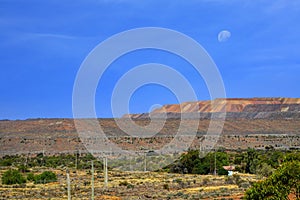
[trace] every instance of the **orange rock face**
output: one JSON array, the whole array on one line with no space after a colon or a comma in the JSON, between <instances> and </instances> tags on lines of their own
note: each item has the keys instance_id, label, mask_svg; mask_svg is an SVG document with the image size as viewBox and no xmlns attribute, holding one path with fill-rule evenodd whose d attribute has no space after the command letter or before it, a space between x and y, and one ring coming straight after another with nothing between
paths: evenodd
<instances>
[{"instance_id":1,"label":"orange rock face","mask_svg":"<svg viewBox=\"0 0 300 200\"><path fill-rule=\"evenodd\" d=\"M229 98L225 99L217 99L210 101L206 101L188 102L180 104L166 105L153 111L152 113L161 113L165 112L172 113L178 113L201 112L205 113L214 112L267 112L276 112L299 111L297 110L300 106L300 98Z\"/></svg>"}]
</instances>

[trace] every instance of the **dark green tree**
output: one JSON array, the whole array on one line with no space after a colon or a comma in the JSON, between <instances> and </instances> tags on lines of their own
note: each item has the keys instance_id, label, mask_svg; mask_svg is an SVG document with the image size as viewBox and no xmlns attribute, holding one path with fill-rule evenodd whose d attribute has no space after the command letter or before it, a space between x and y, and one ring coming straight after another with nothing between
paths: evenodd
<instances>
[{"instance_id":1,"label":"dark green tree","mask_svg":"<svg viewBox=\"0 0 300 200\"><path fill-rule=\"evenodd\" d=\"M291 162L286 162L281 166L270 176L265 180L261 182L255 183L246 193L244 199L249 200L275 200L288 199L289 194L293 194L296 198L298 200L300 199L300 161L293 161Z\"/></svg>"},{"instance_id":2,"label":"dark green tree","mask_svg":"<svg viewBox=\"0 0 300 200\"><path fill-rule=\"evenodd\" d=\"M195 150L191 150L193 151L190 151L186 154L182 155L180 159L169 167L169 171L175 173L182 173L203 174L209 174L214 172L215 158L216 156L216 163L217 171L219 175L226 175L227 171L223 169L223 165L228 165L229 161L229 158L227 153L223 152L212 152L208 153L205 157L199 157L199 151Z\"/></svg>"},{"instance_id":3,"label":"dark green tree","mask_svg":"<svg viewBox=\"0 0 300 200\"><path fill-rule=\"evenodd\" d=\"M258 164L258 158L257 160L258 155L256 151L253 149L248 148L250 149L247 150L246 165L245 171L246 173L250 173L254 174L256 172L256 168Z\"/></svg>"},{"instance_id":4,"label":"dark green tree","mask_svg":"<svg viewBox=\"0 0 300 200\"><path fill-rule=\"evenodd\" d=\"M35 176L34 179L34 183L37 184L43 184L57 181L57 179L56 174L50 171L46 171L41 174Z\"/></svg>"},{"instance_id":5,"label":"dark green tree","mask_svg":"<svg viewBox=\"0 0 300 200\"><path fill-rule=\"evenodd\" d=\"M2 177L2 184L10 185L15 184L21 184L26 182L26 180L21 173L17 170L9 170L5 172Z\"/></svg>"}]
</instances>

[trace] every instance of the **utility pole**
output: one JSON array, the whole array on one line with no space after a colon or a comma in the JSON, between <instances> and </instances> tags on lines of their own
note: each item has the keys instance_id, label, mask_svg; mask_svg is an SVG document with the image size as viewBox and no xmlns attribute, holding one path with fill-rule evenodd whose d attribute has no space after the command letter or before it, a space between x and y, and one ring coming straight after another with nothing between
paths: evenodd
<instances>
[{"instance_id":1,"label":"utility pole","mask_svg":"<svg viewBox=\"0 0 300 200\"><path fill-rule=\"evenodd\" d=\"M29 154L27 153L25 164L26 168L28 163L28 158Z\"/></svg>"},{"instance_id":2,"label":"utility pole","mask_svg":"<svg viewBox=\"0 0 300 200\"><path fill-rule=\"evenodd\" d=\"M216 176L217 175L216 162L216 150L215 148L214 159L214 175Z\"/></svg>"},{"instance_id":3,"label":"utility pole","mask_svg":"<svg viewBox=\"0 0 300 200\"><path fill-rule=\"evenodd\" d=\"M78 164L78 154L79 154L77 149L75 156L76 156L75 161L75 168L77 172Z\"/></svg>"},{"instance_id":4,"label":"utility pole","mask_svg":"<svg viewBox=\"0 0 300 200\"><path fill-rule=\"evenodd\" d=\"M68 200L71 200L71 190L70 181L69 170L67 170L67 186L68 196Z\"/></svg>"},{"instance_id":5,"label":"utility pole","mask_svg":"<svg viewBox=\"0 0 300 200\"><path fill-rule=\"evenodd\" d=\"M199 158L203 158L205 155L205 148L203 144L203 142L205 138L204 136L200 139L199 150Z\"/></svg>"},{"instance_id":6,"label":"utility pole","mask_svg":"<svg viewBox=\"0 0 300 200\"><path fill-rule=\"evenodd\" d=\"M146 151L144 154L144 172L148 171L147 170L147 164L146 155Z\"/></svg>"},{"instance_id":7,"label":"utility pole","mask_svg":"<svg viewBox=\"0 0 300 200\"><path fill-rule=\"evenodd\" d=\"M92 159L91 163L91 167L92 179L91 178L92 190L91 199L94 200L94 163Z\"/></svg>"},{"instance_id":8,"label":"utility pole","mask_svg":"<svg viewBox=\"0 0 300 200\"><path fill-rule=\"evenodd\" d=\"M44 158L45 154L44 149L43 147L42 156L42 166L44 166Z\"/></svg>"},{"instance_id":9,"label":"utility pole","mask_svg":"<svg viewBox=\"0 0 300 200\"><path fill-rule=\"evenodd\" d=\"M104 184L106 188L108 184L108 176L107 161L107 157L104 157L103 160L104 175Z\"/></svg>"},{"instance_id":10,"label":"utility pole","mask_svg":"<svg viewBox=\"0 0 300 200\"><path fill-rule=\"evenodd\" d=\"M132 164L131 157L129 157L130 167L130 171L132 171Z\"/></svg>"}]
</instances>

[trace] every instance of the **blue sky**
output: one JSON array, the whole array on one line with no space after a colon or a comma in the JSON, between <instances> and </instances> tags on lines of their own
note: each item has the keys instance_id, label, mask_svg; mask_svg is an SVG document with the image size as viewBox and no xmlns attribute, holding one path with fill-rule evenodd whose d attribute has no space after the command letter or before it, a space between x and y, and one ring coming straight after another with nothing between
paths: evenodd
<instances>
[{"instance_id":1,"label":"blue sky","mask_svg":"<svg viewBox=\"0 0 300 200\"><path fill-rule=\"evenodd\" d=\"M129 29L143 27L163 27L179 31L193 38L203 46L213 59L218 67L223 79L226 91L228 97L299 97L300 67L300 44L299 37L300 1L276 0L272 1L254 0L198 0L180 1L94 0L63 1L53 0L49 1L29 0L0 0L0 64L1 68L0 79L0 119L20 119L33 118L72 117L72 91L77 72L81 64L90 51L98 44L113 35ZM209 94L201 77L196 74L192 67L184 60L168 53L152 50L146 50L131 53L122 57L112 64L101 81L96 93L96 105L98 117L111 117L110 104L110 95L117 80L132 67L145 63L154 62L165 64L179 71L189 80L197 94L198 99L209 99ZM178 103L175 97L168 89L155 85L146 85L135 92L130 102L130 109L131 113L142 112L147 112L153 104L163 104ZM218 42L218 33L223 30L229 30L232 34L227 42Z\"/></svg>"}]
</instances>

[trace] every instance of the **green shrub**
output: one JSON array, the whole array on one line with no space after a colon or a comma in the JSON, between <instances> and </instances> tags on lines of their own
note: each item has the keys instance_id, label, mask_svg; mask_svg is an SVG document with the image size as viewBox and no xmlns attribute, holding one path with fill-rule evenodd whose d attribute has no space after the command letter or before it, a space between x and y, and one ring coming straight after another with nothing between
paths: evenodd
<instances>
[{"instance_id":1,"label":"green shrub","mask_svg":"<svg viewBox=\"0 0 300 200\"><path fill-rule=\"evenodd\" d=\"M91 184L90 181L84 181L84 186L87 186Z\"/></svg>"},{"instance_id":2,"label":"green shrub","mask_svg":"<svg viewBox=\"0 0 300 200\"><path fill-rule=\"evenodd\" d=\"M35 178L33 173L28 173L27 176L27 180L30 181L34 181Z\"/></svg>"},{"instance_id":3,"label":"green shrub","mask_svg":"<svg viewBox=\"0 0 300 200\"><path fill-rule=\"evenodd\" d=\"M29 170L26 166L22 164L22 166L21 164L18 168L18 170L23 173L29 172Z\"/></svg>"},{"instance_id":4,"label":"green shrub","mask_svg":"<svg viewBox=\"0 0 300 200\"><path fill-rule=\"evenodd\" d=\"M228 175L228 171L223 168L219 168L217 172L219 176L220 175Z\"/></svg>"},{"instance_id":5,"label":"green shrub","mask_svg":"<svg viewBox=\"0 0 300 200\"><path fill-rule=\"evenodd\" d=\"M211 180L207 177L205 177L202 182L202 185L207 185L210 181Z\"/></svg>"},{"instance_id":6,"label":"green shrub","mask_svg":"<svg viewBox=\"0 0 300 200\"><path fill-rule=\"evenodd\" d=\"M2 158L0 161L0 166L11 166L13 162L13 160L9 158Z\"/></svg>"},{"instance_id":7,"label":"green shrub","mask_svg":"<svg viewBox=\"0 0 300 200\"><path fill-rule=\"evenodd\" d=\"M177 183L180 184L183 182L181 178L177 178L172 181Z\"/></svg>"},{"instance_id":8,"label":"green shrub","mask_svg":"<svg viewBox=\"0 0 300 200\"><path fill-rule=\"evenodd\" d=\"M126 181L122 181L124 182L120 182L119 185L120 186L125 186L128 188L126 189L130 189L134 188L134 185L133 185Z\"/></svg>"},{"instance_id":9,"label":"green shrub","mask_svg":"<svg viewBox=\"0 0 300 200\"><path fill-rule=\"evenodd\" d=\"M235 184L235 180L233 176L229 176L225 177L225 184Z\"/></svg>"},{"instance_id":10,"label":"green shrub","mask_svg":"<svg viewBox=\"0 0 300 200\"><path fill-rule=\"evenodd\" d=\"M220 175L227 174L226 170L223 169L223 166L225 166L229 164L229 156L230 155L225 152L212 152L208 153L205 157L199 157L199 151L197 150L192 150L184 154L175 162L164 168L168 171L172 173L182 173L203 174L208 174L213 173L213 169L214 170L211 166L215 159L217 160L216 165L217 171L220 172Z\"/></svg>"},{"instance_id":11,"label":"green shrub","mask_svg":"<svg viewBox=\"0 0 300 200\"><path fill-rule=\"evenodd\" d=\"M177 196L179 197L184 195L184 193L180 191L181 192L178 192L174 195Z\"/></svg>"},{"instance_id":12,"label":"green shrub","mask_svg":"<svg viewBox=\"0 0 300 200\"><path fill-rule=\"evenodd\" d=\"M255 183L251 188L247 190L244 199L248 200L259 199L288 199L288 196L291 194L295 195L299 200L300 188L300 161L293 161L291 162L287 162L280 166L275 172L266 179L260 182Z\"/></svg>"},{"instance_id":13,"label":"green shrub","mask_svg":"<svg viewBox=\"0 0 300 200\"><path fill-rule=\"evenodd\" d=\"M41 174L34 176L34 183L37 184L43 184L52 182L56 182L57 180L56 174L52 172L48 171L46 171Z\"/></svg>"},{"instance_id":14,"label":"green shrub","mask_svg":"<svg viewBox=\"0 0 300 200\"><path fill-rule=\"evenodd\" d=\"M26 180L21 173L17 170L9 170L5 172L2 177L2 184L10 185L15 184L21 184L26 182Z\"/></svg>"},{"instance_id":15,"label":"green shrub","mask_svg":"<svg viewBox=\"0 0 300 200\"><path fill-rule=\"evenodd\" d=\"M256 171L257 173L258 174L263 176L266 177L270 176L273 172L274 170L274 168L273 168L269 165L266 163L262 163Z\"/></svg>"},{"instance_id":16,"label":"green shrub","mask_svg":"<svg viewBox=\"0 0 300 200\"><path fill-rule=\"evenodd\" d=\"M119 186L128 186L130 184L126 181L123 181L119 183Z\"/></svg>"},{"instance_id":17,"label":"green shrub","mask_svg":"<svg viewBox=\"0 0 300 200\"><path fill-rule=\"evenodd\" d=\"M127 187L127 189L133 189L134 187L134 185L130 184L128 184Z\"/></svg>"},{"instance_id":18,"label":"green shrub","mask_svg":"<svg viewBox=\"0 0 300 200\"><path fill-rule=\"evenodd\" d=\"M169 190L169 185L167 183L163 185L163 189L168 190Z\"/></svg>"}]
</instances>

